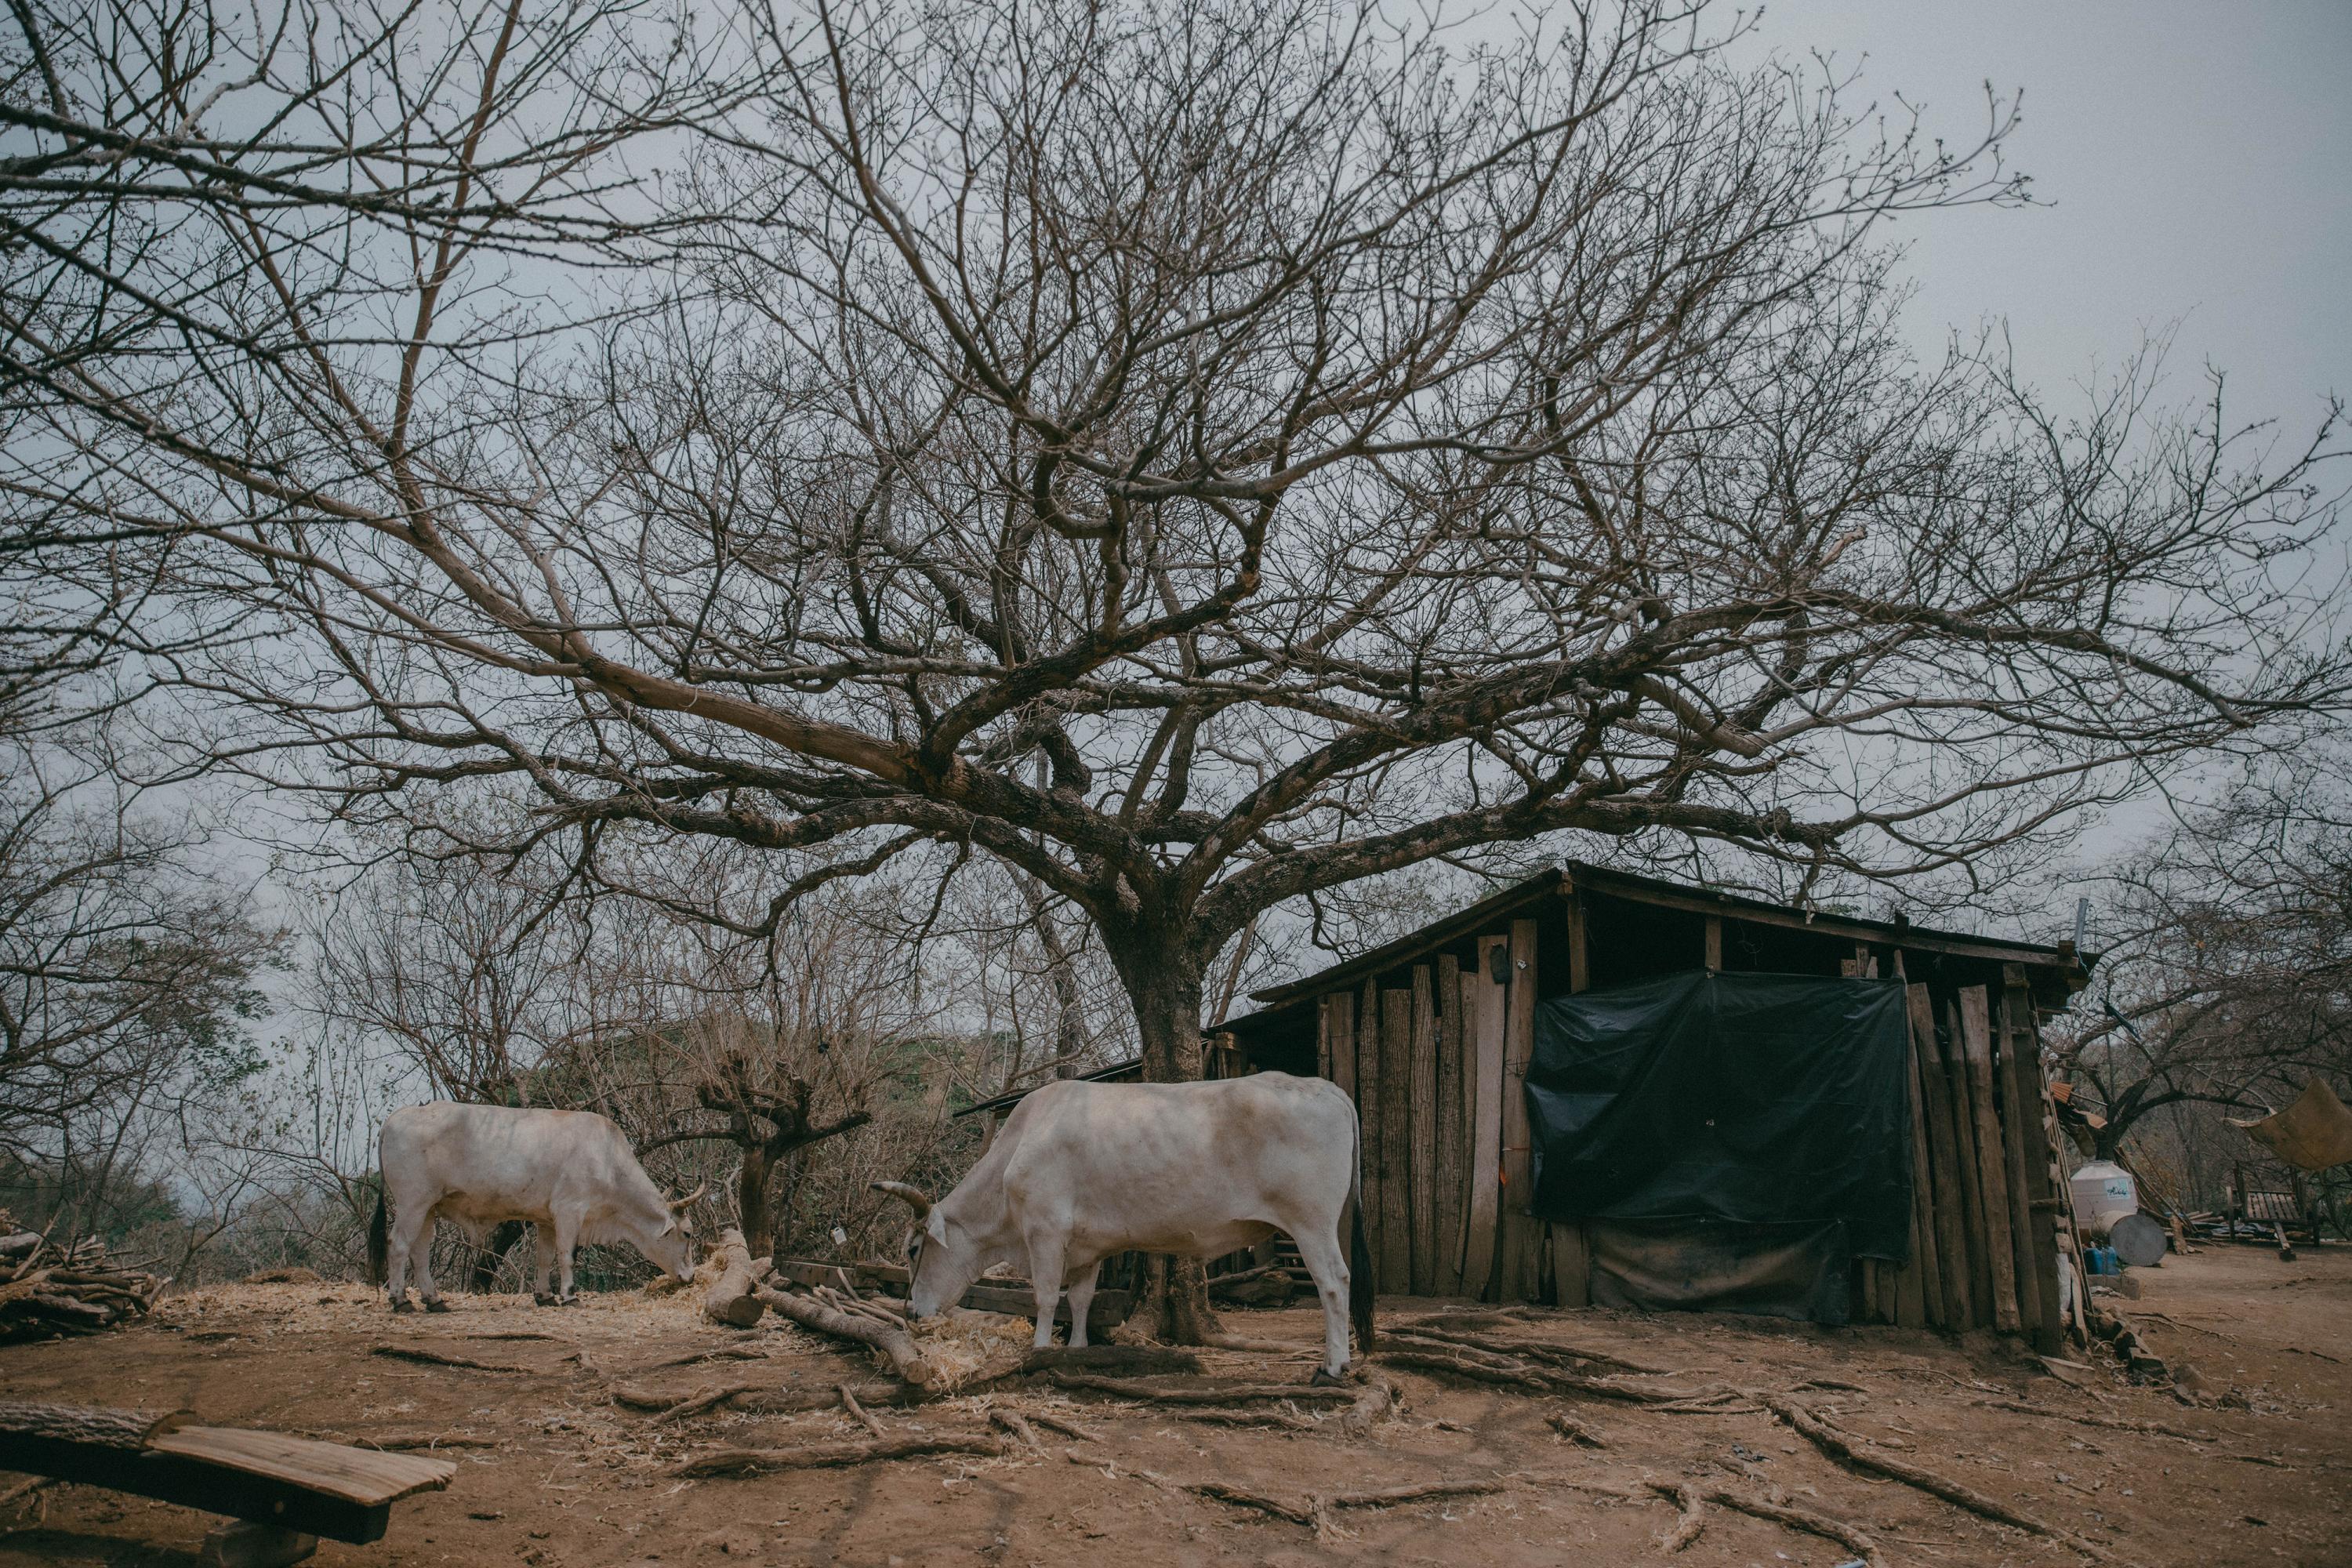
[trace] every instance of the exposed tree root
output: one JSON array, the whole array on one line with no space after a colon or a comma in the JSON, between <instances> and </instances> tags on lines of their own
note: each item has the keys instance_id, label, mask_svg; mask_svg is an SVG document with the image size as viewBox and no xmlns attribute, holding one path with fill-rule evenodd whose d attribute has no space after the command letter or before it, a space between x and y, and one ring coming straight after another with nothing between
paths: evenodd
<instances>
[{"instance_id":1,"label":"exposed tree root","mask_svg":"<svg viewBox=\"0 0 2352 1568\"><path fill-rule=\"evenodd\" d=\"M1607 1447L1602 1439L1587 1426L1563 1413L1553 1413L1547 1417L1547 1423L1553 1430L1571 1443L1598 1449Z\"/></svg>"},{"instance_id":2,"label":"exposed tree root","mask_svg":"<svg viewBox=\"0 0 2352 1568\"><path fill-rule=\"evenodd\" d=\"M1057 1372L1122 1373L1138 1376L1200 1374L1205 1370L1199 1357L1188 1351L1156 1345L1140 1346L1111 1344L1077 1347L1052 1347L1034 1351L1022 1362L1018 1372L1026 1374Z\"/></svg>"},{"instance_id":3,"label":"exposed tree root","mask_svg":"<svg viewBox=\"0 0 2352 1568\"><path fill-rule=\"evenodd\" d=\"M517 1365L488 1363L411 1346L381 1344L371 1348L370 1353L377 1356L442 1367L498 1373L530 1374L534 1369Z\"/></svg>"},{"instance_id":4,"label":"exposed tree root","mask_svg":"<svg viewBox=\"0 0 2352 1568\"><path fill-rule=\"evenodd\" d=\"M860 1403L852 1388L847 1384L837 1384L835 1392L842 1408L851 1416L866 1427L876 1439L887 1439L887 1434L873 1415Z\"/></svg>"},{"instance_id":5,"label":"exposed tree root","mask_svg":"<svg viewBox=\"0 0 2352 1568\"><path fill-rule=\"evenodd\" d=\"M1106 1440L1100 1433L1055 1415L1044 1412L1034 1412L1032 1417L1035 1425L1060 1433L1078 1442L1100 1443Z\"/></svg>"},{"instance_id":6,"label":"exposed tree root","mask_svg":"<svg viewBox=\"0 0 2352 1568\"><path fill-rule=\"evenodd\" d=\"M2043 1416L2105 1429L2164 1436L2186 1442L2210 1444L2227 1440L2224 1435L2196 1432L2162 1424L2133 1418L2106 1416L2053 1409L2021 1401L2007 1399L1979 1399L1970 1402L1979 1406Z\"/></svg>"},{"instance_id":7,"label":"exposed tree root","mask_svg":"<svg viewBox=\"0 0 2352 1568\"><path fill-rule=\"evenodd\" d=\"M1309 1416L1275 1410L1239 1410L1205 1409L1179 1413L1175 1418L1185 1422L1234 1427L1312 1431L1320 1429L1321 1424Z\"/></svg>"},{"instance_id":8,"label":"exposed tree root","mask_svg":"<svg viewBox=\"0 0 2352 1568\"><path fill-rule=\"evenodd\" d=\"M1909 1484L1978 1515L2062 1543L2099 1563L2109 1560L2104 1549L2073 1532L2047 1523L1910 1461L1861 1448L1800 1404L1785 1396L1759 1392L1753 1396L1784 1423L1836 1460Z\"/></svg>"},{"instance_id":9,"label":"exposed tree root","mask_svg":"<svg viewBox=\"0 0 2352 1568\"><path fill-rule=\"evenodd\" d=\"M1396 1386L1376 1374L1370 1374L1350 1407L1342 1416L1342 1428L1350 1437L1366 1436L1374 1424L1392 1412L1398 1402Z\"/></svg>"},{"instance_id":10,"label":"exposed tree root","mask_svg":"<svg viewBox=\"0 0 2352 1568\"><path fill-rule=\"evenodd\" d=\"M672 1468L670 1475L685 1478L748 1476L780 1470L841 1467L940 1454L968 1454L996 1457L1003 1452L1001 1441L985 1436L906 1435L866 1442L820 1443L795 1448L729 1448L704 1453Z\"/></svg>"},{"instance_id":11,"label":"exposed tree root","mask_svg":"<svg viewBox=\"0 0 2352 1568\"><path fill-rule=\"evenodd\" d=\"M718 1361L760 1361L770 1359L764 1351L745 1347L723 1347L697 1352L639 1366L618 1375L635 1376L656 1371L665 1370Z\"/></svg>"},{"instance_id":12,"label":"exposed tree root","mask_svg":"<svg viewBox=\"0 0 2352 1568\"><path fill-rule=\"evenodd\" d=\"M988 1411L989 1423L1018 1438L1033 1453L1042 1455L1044 1451L1043 1444L1033 1426L1019 1412L1003 1407L993 1407Z\"/></svg>"},{"instance_id":13,"label":"exposed tree root","mask_svg":"<svg viewBox=\"0 0 2352 1568\"><path fill-rule=\"evenodd\" d=\"M1338 1385L1292 1384L1234 1384L1168 1387L1137 1381L1055 1371L1049 1375L1049 1382L1065 1390L1107 1394L1123 1398L1154 1403L1205 1405L1271 1400L1297 1400L1307 1402L1355 1404L1360 1392Z\"/></svg>"},{"instance_id":14,"label":"exposed tree root","mask_svg":"<svg viewBox=\"0 0 2352 1568\"><path fill-rule=\"evenodd\" d=\"M1458 1347L1441 1350L1392 1350L1381 1352L1383 1365L1454 1373L1473 1380L1542 1392L1573 1394L1679 1410L1706 1410L1747 1397L1735 1390L1719 1385L1697 1388L1638 1386L1610 1379L1593 1378Z\"/></svg>"},{"instance_id":15,"label":"exposed tree root","mask_svg":"<svg viewBox=\"0 0 2352 1568\"><path fill-rule=\"evenodd\" d=\"M1507 1489L1507 1482L1497 1479L1472 1481L1424 1483L1363 1492L1313 1495L1294 1503L1217 1481L1180 1484L1180 1489L1208 1499L1254 1510L1316 1531L1319 1538L1328 1538L1331 1532L1328 1511L1339 1508L1381 1508L1435 1499L1494 1494Z\"/></svg>"},{"instance_id":16,"label":"exposed tree root","mask_svg":"<svg viewBox=\"0 0 2352 1568\"><path fill-rule=\"evenodd\" d=\"M665 1423L687 1419L703 1413L741 1394L756 1392L755 1384L709 1385L661 1410L656 1416L656 1421Z\"/></svg>"},{"instance_id":17,"label":"exposed tree root","mask_svg":"<svg viewBox=\"0 0 2352 1568\"><path fill-rule=\"evenodd\" d=\"M1586 1363L1643 1375L1674 1375L1679 1369L1663 1368L1630 1361L1610 1353L1532 1341L1501 1340L1454 1328L1408 1324L1391 1331L1391 1335L1459 1346L1516 1360L1534 1359L1561 1364Z\"/></svg>"},{"instance_id":18,"label":"exposed tree root","mask_svg":"<svg viewBox=\"0 0 2352 1568\"><path fill-rule=\"evenodd\" d=\"M500 1446L500 1440L477 1436L431 1434L413 1434L384 1436L343 1437L336 1436L326 1439L387 1452L425 1451L438 1449L490 1449Z\"/></svg>"},{"instance_id":19,"label":"exposed tree root","mask_svg":"<svg viewBox=\"0 0 2352 1568\"><path fill-rule=\"evenodd\" d=\"M1696 1542L1706 1528L1706 1520L1697 1489L1685 1483L1654 1481L1647 1484L1677 1502L1678 1515L1675 1525L1662 1542L1664 1552L1669 1555L1678 1553Z\"/></svg>"},{"instance_id":20,"label":"exposed tree root","mask_svg":"<svg viewBox=\"0 0 2352 1568\"><path fill-rule=\"evenodd\" d=\"M1683 1509L1685 1521L1691 1520L1699 1502L1714 1503L1832 1541L1853 1552L1870 1568L1887 1568L1874 1540L1841 1521L1818 1512L1717 1486L1645 1479L1645 1486L1675 1499ZM1670 1536L1668 1551L1680 1551Z\"/></svg>"},{"instance_id":21,"label":"exposed tree root","mask_svg":"<svg viewBox=\"0 0 2352 1568\"><path fill-rule=\"evenodd\" d=\"M702 1408L684 1413L690 1415L719 1406L765 1414L792 1414L840 1407L839 1389L788 1390L753 1384L725 1384ZM667 1415L682 1405L697 1402L710 1389L699 1389L688 1394L615 1384L609 1388L610 1400L618 1407ZM900 1405L919 1403L922 1391L890 1383L873 1382L855 1385L855 1396L865 1405Z\"/></svg>"}]
</instances>

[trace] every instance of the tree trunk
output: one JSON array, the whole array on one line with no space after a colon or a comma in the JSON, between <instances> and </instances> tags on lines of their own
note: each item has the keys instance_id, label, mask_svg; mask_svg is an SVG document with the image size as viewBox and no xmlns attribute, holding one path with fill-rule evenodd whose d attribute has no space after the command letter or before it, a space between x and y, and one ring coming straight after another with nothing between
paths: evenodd
<instances>
[{"instance_id":1,"label":"tree trunk","mask_svg":"<svg viewBox=\"0 0 2352 1568\"><path fill-rule=\"evenodd\" d=\"M769 1201L770 1176L773 1162L769 1150L761 1145L748 1143L742 1146L742 1161L739 1174L737 1200L741 1234L753 1247L761 1245L772 1236L773 1227Z\"/></svg>"},{"instance_id":2,"label":"tree trunk","mask_svg":"<svg viewBox=\"0 0 2352 1568\"><path fill-rule=\"evenodd\" d=\"M1114 958L1137 1015L1145 1081L1165 1083L1196 1081L1202 1073L1201 1024L1202 981L1199 970L1175 956L1187 949L1181 941L1155 940L1114 952ZM1144 1289L1139 1293L1137 1310L1158 1338L1175 1344L1203 1344L1223 1329L1208 1303L1204 1260L1155 1256L1150 1260Z\"/></svg>"},{"instance_id":3,"label":"tree trunk","mask_svg":"<svg viewBox=\"0 0 2352 1568\"><path fill-rule=\"evenodd\" d=\"M499 1267L504 1258L523 1237L528 1228L523 1221L508 1219L496 1226L484 1247L477 1251L468 1288L471 1294L489 1294L496 1288Z\"/></svg>"}]
</instances>

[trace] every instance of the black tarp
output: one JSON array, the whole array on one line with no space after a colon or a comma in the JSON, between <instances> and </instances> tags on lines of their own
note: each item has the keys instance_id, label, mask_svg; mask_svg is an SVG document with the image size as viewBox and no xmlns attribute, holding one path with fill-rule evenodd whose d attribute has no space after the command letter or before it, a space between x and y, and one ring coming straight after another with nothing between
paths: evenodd
<instances>
[{"instance_id":1,"label":"black tarp","mask_svg":"<svg viewBox=\"0 0 2352 1568\"><path fill-rule=\"evenodd\" d=\"M1839 1222L1850 1255L1901 1261L1907 1257L1911 1198L1907 1030L1904 988L1900 981L1692 972L1539 1002L1526 1089L1533 1131L1533 1212L1549 1221L1688 1222L1779 1227Z\"/></svg>"}]
</instances>

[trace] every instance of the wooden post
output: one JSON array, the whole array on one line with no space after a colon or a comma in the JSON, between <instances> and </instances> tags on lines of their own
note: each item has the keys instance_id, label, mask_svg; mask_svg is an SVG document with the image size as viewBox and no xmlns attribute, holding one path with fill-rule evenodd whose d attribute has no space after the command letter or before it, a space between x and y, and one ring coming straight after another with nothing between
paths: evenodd
<instances>
[{"instance_id":1,"label":"wooden post","mask_svg":"<svg viewBox=\"0 0 2352 1568\"><path fill-rule=\"evenodd\" d=\"M1436 1080L1433 1167L1433 1208L1435 1218L1433 1289L1443 1296L1462 1294L1461 1249L1465 1218L1466 1144L1464 1084L1469 1052L1461 969L1455 955L1440 953L1435 968L1435 991L1439 1010L1436 1021Z\"/></svg>"},{"instance_id":2,"label":"wooden post","mask_svg":"<svg viewBox=\"0 0 2352 1568\"><path fill-rule=\"evenodd\" d=\"M1590 1251L1581 1223L1550 1226L1553 1296L1558 1306L1578 1308L1590 1305ZM1584 902L1580 892L1570 891L1568 924L1570 989L1572 994L1581 994L1591 984Z\"/></svg>"},{"instance_id":3,"label":"wooden post","mask_svg":"<svg viewBox=\"0 0 2352 1568\"><path fill-rule=\"evenodd\" d=\"M1331 1078L1359 1106L1360 1131L1361 1118L1355 1068L1356 1049L1352 996L1347 992L1336 992L1324 996L1328 1020L1328 1036L1331 1056Z\"/></svg>"},{"instance_id":4,"label":"wooden post","mask_svg":"<svg viewBox=\"0 0 2352 1568\"><path fill-rule=\"evenodd\" d=\"M1721 916L1710 914L1704 917L1704 958L1706 969L1711 973L1722 972L1723 966L1723 921Z\"/></svg>"},{"instance_id":5,"label":"wooden post","mask_svg":"<svg viewBox=\"0 0 2352 1568\"><path fill-rule=\"evenodd\" d=\"M1935 1196L1939 1178L1930 1142L1929 1112L1926 1100L1919 1033L1923 1021L1932 1026L1932 1016L1925 985L1906 985L1906 1004L1910 1023L1910 1047L1907 1058L1914 1191L1911 1275L1915 1278L1920 1297L1920 1313L1923 1325L1957 1328L1958 1316L1945 1284L1943 1256L1946 1241L1938 1227Z\"/></svg>"},{"instance_id":6,"label":"wooden post","mask_svg":"<svg viewBox=\"0 0 2352 1568\"><path fill-rule=\"evenodd\" d=\"M1960 992L1962 1038L1969 1093L1969 1110L1974 1124L1986 1235L1985 1244L1990 1266L1995 1325L2004 1332L2018 1332L2022 1327L2003 1137L1995 1107L1989 999L1984 986L1969 986Z\"/></svg>"},{"instance_id":7,"label":"wooden post","mask_svg":"<svg viewBox=\"0 0 2352 1568\"><path fill-rule=\"evenodd\" d=\"M1435 1173L1437 1107L1436 1079L1436 1028L1433 980L1428 965L1418 965L1412 970L1411 1086L1407 1100L1409 1113L1409 1221L1411 1239L1409 1290L1419 1295L1436 1292Z\"/></svg>"},{"instance_id":8,"label":"wooden post","mask_svg":"<svg viewBox=\"0 0 2352 1568\"><path fill-rule=\"evenodd\" d=\"M1318 1075L1327 1080L1336 1081L1332 1047L1331 997L1328 994L1317 998L1317 1020Z\"/></svg>"},{"instance_id":9,"label":"wooden post","mask_svg":"<svg viewBox=\"0 0 2352 1568\"><path fill-rule=\"evenodd\" d=\"M1939 1068L1950 1115L1954 1158L1958 1172L1964 1244L1967 1249L1970 1327L1990 1327L1994 1321L1992 1282L1974 1118L1971 1113L1959 1005L1955 998L1946 1007L1947 1029L1938 1045Z\"/></svg>"},{"instance_id":10,"label":"wooden post","mask_svg":"<svg viewBox=\"0 0 2352 1568\"><path fill-rule=\"evenodd\" d=\"M1382 1159L1381 1289L1390 1294L1404 1294L1412 1290L1412 1237L1410 1225L1410 1185L1414 994L1408 988L1383 991L1381 1011L1381 1130Z\"/></svg>"},{"instance_id":11,"label":"wooden post","mask_svg":"<svg viewBox=\"0 0 2352 1568\"><path fill-rule=\"evenodd\" d=\"M1525 1097L1525 1079L1532 1058L1537 976L1537 925L1531 919L1512 922L1508 952L1510 956L1502 1110L1503 1147L1503 1185L1502 1205L1504 1300L1533 1300L1542 1297L1539 1252L1544 1226L1527 1212L1532 1200L1531 1125Z\"/></svg>"},{"instance_id":12,"label":"wooden post","mask_svg":"<svg viewBox=\"0 0 2352 1568\"><path fill-rule=\"evenodd\" d=\"M1507 942L1500 937L1479 938L1476 971L1464 980L1473 1027L1475 1072L1471 1083L1472 1100L1469 1223L1465 1233L1465 1294L1483 1300L1495 1285L1500 1194L1506 985L1492 978L1496 952L1507 953Z\"/></svg>"},{"instance_id":13,"label":"wooden post","mask_svg":"<svg viewBox=\"0 0 2352 1568\"><path fill-rule=\"evenodd\" d=\"M2011 1111L2011 1139L2021 1164L2027 1221L2023 1230L2040 1313L2032 1331L2037 1352L2055 1355L2063 1346L2064 1325L2060 1302L2056 1232L2062 1190L2053 1181L2054 1150L2050 1146L2044 1112L2045 1088L2032 998L2022 964L2004 965L2004 1068Z\"/></svg>"},{"instance_id":14,"label":"wooden post","mask_svg":"<svg viewBox=\"0 0 2352 1568\"><path fill-rule=\"evenodd\" d=\"M1363 1214L1368 1238L1374 1259L1374 1281L1386 1280L1388 1254L1384 1224L1386 1138L1383 1110L1389 1086L1384 1075L1381 1038L1380 996L1375 977L1367 979L1359 995L1356 1013L1360 1118L1363 1140Z\"/></svg>"}]
</instances>

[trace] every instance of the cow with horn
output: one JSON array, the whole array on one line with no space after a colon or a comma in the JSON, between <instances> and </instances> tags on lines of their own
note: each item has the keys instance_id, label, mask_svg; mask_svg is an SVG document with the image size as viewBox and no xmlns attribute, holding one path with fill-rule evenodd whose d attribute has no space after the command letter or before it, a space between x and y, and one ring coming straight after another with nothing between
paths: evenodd
<instances>
[{"instance_id":1,"label":"cow with horn","mask_svg":"<svg viewBox=\"0 0 2352 1568\"><path fill-rule=\"evenodd\" d=\"M907 1201L918 1217L908 1245L911 1310L919 1316L936 1315L999 1262L1025 1268L1035 1291L1035 1346L1049 1346L1055 1306L1066 1289L1072 1319L1070 1344L1082 1347L1100 1260L1127 1249L1207 1258L1259 1244L1279 1230L1291 1236L1317 1288L1326 1318L1326 1352L1317 1381L1338 1379L1349 1365L1350 1321L1370 1346L1373 1283L1360 1209L1359 1123L1346 1092L1326 1080L1267 1072L1237 1079L1181 1084L1112 1084L1066 1079L1040 1088L1020 1101L982 1159L948 1195L935 1203L908 1183L873 1183L874 1188Z\"/></svg>"},{"instance_id":2,"label":"cow with horn","mask_svg":"<svg viewBox=\"0 0 2352 1568\"><path fill-rule=\"evenodd\" d=\"M573 1250L583 1243L626 1242L680 1281L690 1279L698 1258L687 1210L707 1189L670 1201L646 1173L621 1128L602 1114L439 1102L396 1110L384 1121L378 1142L383 1187L369 1232L370 1279L386 1286L394 1311L411 1310L405 1289L412 1272L427 1311L447 1310L430 1269L430 1246L436 1219L456 1222L479 1243L490 1226L511 1218L536 1226L537 1300L544 1306L574 1300Z\"/></svg>"}]
</instances>

